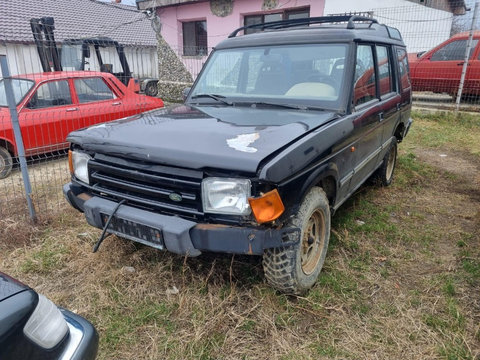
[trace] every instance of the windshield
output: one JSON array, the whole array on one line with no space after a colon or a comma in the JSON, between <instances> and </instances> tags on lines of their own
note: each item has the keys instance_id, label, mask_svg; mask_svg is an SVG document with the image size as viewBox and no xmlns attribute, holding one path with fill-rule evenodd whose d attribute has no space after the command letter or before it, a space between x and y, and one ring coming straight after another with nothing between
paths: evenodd
<instances>
[{"instance_id":1,"label":"windshield","mask_svg":"<svg viewBox=\"0 0 480 360\"><path fill-rule=\"evenodd\" d=\"M82 46L78 44L73 45L69 44L63 44L61 50L61 62L63 69L67 71L76 70L83 70L82 63Z\"/></svg>"},{"instance_id":2,"label":"windshield","mask_svg":"<svg viewBox=\"0 0 480 360\"><path fill-rule=\"evenodd\" d=\"M214 95L218 98L226 98L233 102L262 102L322 107L328 109L336 109L340 107L344 73L344 65L348 44L306 44L308 45L268 46L219 50L215 51L190 94L190 99L198 99L203 102L211 102L212 98L204 94Z\"/></svg>"},{"instance_id":3,"label":"windshield","mask_svg":"<svg viewBox=\"0 0 480 360\"><path fill-rule=\"evenodd\" d=\"M33 86L34 82L30 80L20 79L12 79L11 83L13 89L15 102L17 106ZM0 106L6 107L8 106L5 89L5 83L4 79L0 79Z\"/></svg>"}]
</instances>

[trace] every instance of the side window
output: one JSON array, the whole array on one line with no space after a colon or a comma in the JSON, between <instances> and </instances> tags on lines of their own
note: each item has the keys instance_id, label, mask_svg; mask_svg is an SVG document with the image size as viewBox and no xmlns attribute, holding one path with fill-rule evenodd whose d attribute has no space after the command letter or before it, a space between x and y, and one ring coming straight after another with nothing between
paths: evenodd
<instances>
[{"instance_id":1,"label":"side window","mask_svg":"<svg viewBox=\"0 0 480 360\"><path fill-rule=\"evenodd\" d=\"M394 84L391 65L388 48L385 46L377 46L376 49L378 65L378 71L380 91L380 97L391 92L394 90Z\"/></svg>"},{"instance_id":2,"label":"side window","mask_svg":"<svg viewBox=\"0 0 480 360\"><path fill-rule=\"evenodd\" d=\"M359 45L357 48L354 91L354 105L357 106L376 98L376 84L372 46L368 45Z\"/></svg>"},{"instance_id":3,"label":"side window","mask_svg":"<svg viewBox=\"0 0 480 360\"><path fill-rule=\"evenodd\" d=\"M431 57L430 61L454 61L463 60L464 58L467 44L467 40L456 40L447 44L441 48L436 51ZM469 55L470 59L475 48L478 43L478 40L473 40Z\"/></svg>"},{"instance_id":4,"label":"side window","mask_svg":"<svg viewBox=\"0 0 480 360\"><path fill-rule=\"evenodd\" d=\"M96 78L75 79L74 82L75 87L79 101L79 103L85 103L112 99L116 98L114 94L101 77L94 77Z\"/></svg>"},{"instance_id":5,"label":"side window","mask_svg":"<svg viewBox=\"0 0 480 360\"><path fill-rule=\"evenodd\" d=\"M52 81L42 84L33 95L26 107L30 109L36 109L66 105L72 104L69 85L67 80L62 80L60 81Z\"/></svg>"},{"instance_id":6,"label":"side window","mask_svg":"<svg viewBox=\"0 0 480 360\"><path fill-rule=\"evenodd\" d=\"M409 76L408 77L409 71L407 53L405 49L397 49L397 55L399 67L400 81L401 86L402 90L408 89L411 86Z\"/></svg>"}]
</instances>

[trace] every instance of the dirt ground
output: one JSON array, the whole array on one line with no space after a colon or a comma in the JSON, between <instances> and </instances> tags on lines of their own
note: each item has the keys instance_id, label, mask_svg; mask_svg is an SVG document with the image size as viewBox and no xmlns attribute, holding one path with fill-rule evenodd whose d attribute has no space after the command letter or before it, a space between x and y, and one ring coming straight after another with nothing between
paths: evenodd
<instances>
[{"instance_id":1,"label":"dirt ground","mask_svg":"<svg viewBox=\"0 0 480 360\"><path fill-rule=\"evenodd\" d=\"M317 285L304 297L285 296L274 291L265 282L259 258L208 254L188 259L112 237L107 238L97 254L90 252L100 232L88 226L83 217L66 206L33 227L9 218L0 219L0 269L20 279L59 304L84 316L94 323L100 334L99 359L480 359L480 156L469 150L462 138L434 143L433 136L443 139L449 125L438 125L435 119L419 117L406 140L398 146L400 151L394 184L387 188L365 185L334 215L329 253ZM480 137L480 122L470 130Z\"/></svg>"}]
</instances>

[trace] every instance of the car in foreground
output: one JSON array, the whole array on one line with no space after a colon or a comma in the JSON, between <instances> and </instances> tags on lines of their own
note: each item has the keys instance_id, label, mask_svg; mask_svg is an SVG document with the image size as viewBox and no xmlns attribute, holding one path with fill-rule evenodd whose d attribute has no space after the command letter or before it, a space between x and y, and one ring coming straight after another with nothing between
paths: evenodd
<instances>
[{"instance_id":1,"label":"car in foreground","mask_svg":"<svg viewBox=\"0 0 480 360\"><path fill-rule=\"evenodd\" d=\"M104 230L94 250L98 248L105 234L110 233L157 248L188 256L198 256L204 251L240 254L262 255L266 280L284 293L303 293L313 286L324 263L330 236L331 215L372 175L384 186L392 182L397 154L397 145L406 135L410 126L411 90L406 49L398 30L380 24L374 19L352 16L331 16L259 24L248 27L269 30L237 37L240 28L215 48L183 104L69 134L72 180L64 186L64 195L73 207L84 213L88 224Z\"/></svg>"},{"instance_id":2,"label":"car in foreground","mask_svg":"<svg viewBox=\"0 0 480 360\"><path fill-rule=\"evenodd\" d=\"M4 273L0 272L0 360L17 360L21 359L38 360L92 360L96 357L98 346L98 335L94 327L84 318L65 309L59 308L46 297Z\"/></svg>"},{"instance_id":3,"label":"car in foreground","mask_svg":"<svg viewBox=\"0 0 480 360\"><path fill-rule=\"evenodd\" d=\"M464 32L455 35L450 38L429 51L416 54L409 54L411 77L413 91L429 91L439 93L447 93L456 97L459 88L468 40L469 32ZM476 31L474 34L471 48L469 53L467 70L462 95L466 98L480 96L480 31Z\"/></svg>"},{"instance_id":4,"label":"car in foreground","mask_svg":"<svg viewBox=\"0 0 480 360\"><path fill-rule=\"evenodd\" d=\"M12 78L12 83L26 156L48 153L68 148L66 137L72 131L93 125L137 114L164 106L162 99L137 94L129 89L112 74L101 72L79 71L70 72L56 72L21 75ZM14 158L18 155L18 151L11 122L5 91L5 79L0 79L0 179L6 177L10 174Z\"/></svg>"}]
</instances>

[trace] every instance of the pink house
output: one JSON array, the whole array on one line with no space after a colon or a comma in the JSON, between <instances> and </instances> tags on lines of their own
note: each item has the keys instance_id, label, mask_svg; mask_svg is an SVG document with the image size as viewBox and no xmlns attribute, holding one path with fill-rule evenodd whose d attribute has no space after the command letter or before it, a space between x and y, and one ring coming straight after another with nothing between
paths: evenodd
<instances>
[{"instance_id":1,"label":"pink house","mask_svg":"<svg viewBox=\"0 0 480 360\"><path fill-rule=\"evenodd\" d=\"M183 56L203 56L207 54L208 50L227 37L235 29L241 26L263 22L304 17L323 15L325 0L195 0L137 0L137 6L140 10L155 9L161 24L161 35L174 51Z\"/></svg>"},{"instance_id":2,"label":"pink house","mask_svg":"<svg viewBox=\"0 0 480 360\"><path fill-rule=\"evenodd\" d=\"M171 76L173 67L176 75L182 71L173 65L172 52L176 54L176 58L181 62L193 79L197 76L210 50L227 37L234 30L245 25L296 18L323 16L325 0L136 0L138 9L156 15L157 30L159 30L159 68L160 82L168 78L163 87L171 87L172 81L187 82L184 76L176 76L175 80ZM169 71L164 71L166 63ZM167 44L171 50L167 49Z\"/></svg>"}]
</instances>

